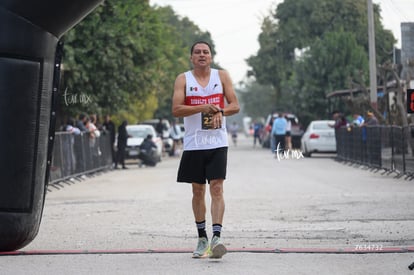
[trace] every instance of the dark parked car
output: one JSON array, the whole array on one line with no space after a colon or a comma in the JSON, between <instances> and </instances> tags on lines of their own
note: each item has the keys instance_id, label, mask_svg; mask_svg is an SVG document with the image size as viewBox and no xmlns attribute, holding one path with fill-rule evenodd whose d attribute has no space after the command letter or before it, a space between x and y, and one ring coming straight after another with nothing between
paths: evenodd
<instances>
[{"instance_id":1,"label":"dark parked car","mask_svg":"<svg viewBox=\"0 0 414 275\"><path fill-rule=\"evenodd\" d=\"M286 114L287 119L291 122L291 129L292 145L293 149L300 149L301 147L301 138L304 132L302 128L296 115L288 113L289 114ZM274 114L269 114L266 119L264 131L262 131L262 146L265 148L270 148L270 132L272 127L272 123L274 119L278 117L278 113L272 113Z\"/></svg>"}]
</instances>

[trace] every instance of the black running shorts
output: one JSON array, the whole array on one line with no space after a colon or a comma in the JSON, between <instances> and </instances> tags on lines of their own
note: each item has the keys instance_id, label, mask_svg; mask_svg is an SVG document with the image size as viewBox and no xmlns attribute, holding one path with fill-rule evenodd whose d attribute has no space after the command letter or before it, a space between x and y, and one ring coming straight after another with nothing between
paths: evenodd
<instances>
[{"instance_id":1,"label":"black running shorts","mask_svg":"<svg viewBox=\"0 0 414 275\"><path fill-rule=\"evenodd\" d=\"M196 183L202 184L206 184L206 180L210 183L210 180L219 179L225 179L226 175L227 161L227 155L228 147L215 148L217 149L202 150L184 151L180 162L177 179L177 182Z\"/></svg>"}]
</instances>

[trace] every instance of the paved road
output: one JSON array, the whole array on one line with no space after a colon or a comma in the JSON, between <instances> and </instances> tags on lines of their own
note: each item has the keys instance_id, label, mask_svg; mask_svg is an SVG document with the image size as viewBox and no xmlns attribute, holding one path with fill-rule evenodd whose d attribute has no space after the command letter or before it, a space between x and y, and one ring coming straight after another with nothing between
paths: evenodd
<instances>
[{"instance_id":1,"label":"paved road","mask_svg":"<svg viewBox=\"0 0 414 275\"><path fill-rule=\"evenodd\" d=\"M0 274L255 274L414 274L406 267L414 261L414 182L383 175L335 161L332 155L317 155L311 158L303 158L298 155L291 155L284 159L277 159L267 149L253 148L251 139L241 137L237 147L231 146L229 150L228 178L225 183L226 212L222 237L230 252L220 261L191 259L191 254L196 242L196 231L191 210L191 185L175 183L179 158L166 158L155 168L146 167L140 168L133 163L128 164L129 169L112 171L71 184L64 184L59 190L52 187L47 195L42 223L37 238L20 252L28 255L0 256ZM208 216L208 229L212 225Z\"/></svg>"}]
</instances>

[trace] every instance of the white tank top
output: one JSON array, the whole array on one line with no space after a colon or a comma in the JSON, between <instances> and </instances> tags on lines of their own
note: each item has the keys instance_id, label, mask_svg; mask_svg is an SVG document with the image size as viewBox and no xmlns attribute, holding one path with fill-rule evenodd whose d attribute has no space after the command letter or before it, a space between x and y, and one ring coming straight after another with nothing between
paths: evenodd
<instances>
[{"instance_id":1,"label":"white tank top","mask_svg":"<svg viewBox=\"0 0 414 275\"><path fill-rule=\"evenodd\" d=\"M222 127L218 129L209 129L208 124L209 116L201 113L197 113L190 116L184 117L184 126L185 130L184 141L184 151L213 149L223 147L228 147L228 142L226 126L226 118L223 116ZM224 108L224 97L222 84L219 75L219 71L216 69L211 69L209 83L204 87L198 83L191 71L185 72L186 84L186 93L185 104L193 106L205 104L214 104Z\"/></svg>"}]
</instances>

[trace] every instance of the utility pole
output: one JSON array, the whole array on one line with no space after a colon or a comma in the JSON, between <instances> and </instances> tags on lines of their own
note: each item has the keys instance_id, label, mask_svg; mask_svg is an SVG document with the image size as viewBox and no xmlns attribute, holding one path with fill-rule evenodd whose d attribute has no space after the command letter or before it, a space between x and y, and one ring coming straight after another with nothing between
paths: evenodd
<instances>
[{"instance_id":1,"label":"utility pole","mask_svg":"<svg viewBox=\"0 0 414 275\"><path fill-rule=\"evenodd\" d=\"M373 109L377 110L377 83L376 62L375 39L374 16L373 9L373 5L372 0L367 0L368 19L368 23L369 55L370 77L370 95L371 105Z\"/></svg>"}]
</instances>

